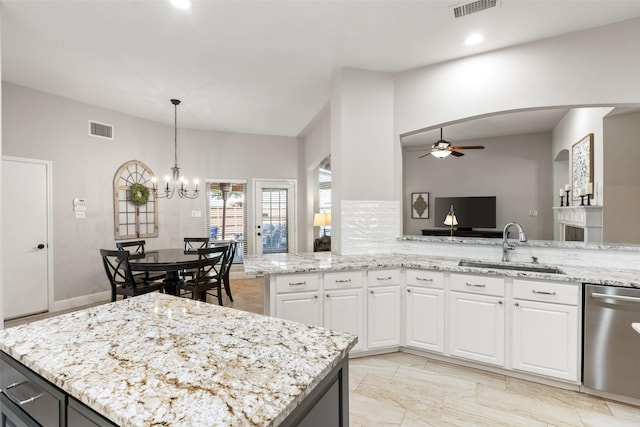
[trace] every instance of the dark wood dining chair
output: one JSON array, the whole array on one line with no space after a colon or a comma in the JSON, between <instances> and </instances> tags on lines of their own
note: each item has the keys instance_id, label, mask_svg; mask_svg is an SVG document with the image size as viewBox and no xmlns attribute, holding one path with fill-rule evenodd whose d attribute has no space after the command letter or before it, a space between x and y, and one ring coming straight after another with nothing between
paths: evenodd
<instances>
[{"instance_id":1,"label":"dark wood dining chair","mask_svg":"<svg viewBox=\"0 0 640 427\"><path fill-rule=\"evenodd\" d=\"M219 305L223 305L221 292L223 279L223 263L225 254L227 251L227 247L223 246L218 247L204 248L198 249L199 260L197 269L194 276L191 280L186 280L179 285L185 290L185 295L190 293L193 299L197 299L202 301L206 301L207 292L215 290Z\"/></svg>"},{"instance_id":2,"label":"dark wood dining chair","mask_svg":"<svg viewBox=\"0 0 640 427\"><path fill-rule=\"evenodd\" d=\"M184 251L191 253L197 253L198 249L200 249L208 247L210 239L207 237L184 237ZM181 276L185 279L193 279L197 271L193 269L186 269L181 272Z\"/></svg>"},{"instance_id":3,"label":"dark wood dining chair","mask_svg":"<svg viewBox=\"0 0 640 427\"><path fill-rule=\"evenodd\" d=\"M131 255L129 251L125 250L118 250L100 249L100 253L102 257L104 268L111 285L111 302L116 301L117 295L123 295L124 298L131 297L163 289L164 285L163 281L152 281L148 280L143 276L134 276L131 270L129 260Z\"/></svg>"},{"instance_id":4,"label":"dark wood dining chair","mask_svg":"<svg viewBox=\"0 0 640 427\"><path fill-rule=\"evenodd\" d=\"M229 278L230 270L235 258L237 249L237 241L230 241L223 261L222 271L223 281L224 286L226 295L228 296L231 302L233 302L233 299L230 288L230 280Z\"/></svg>"},{"instance_id":5,"label":"dark wood dining chair","mask_svg":"<svg viewBox=\"0 0 640 427\"><path fill-rule=\"evenodd\" d=\"M145 253L145 248L146 240L133 240L135 241L120 242L116 242L116 246L118 250L128 250L130 253L130 259L133 259L137 257L143 257ZM155 272L152 276L148 271L144 271L146 272L133 273L134 277L139 276L144 276L145 280L152 281L163 279L165 277L164 273L160 274Z\"/></svg>"},{"instance_id":6,"label":"dark wood dining chair","mask_svg":"<svg viewBox=\"0 0 640 427\"><path fill-rule=\"evenodd\" d=\"M210 239L207 237L184 237L184 248L185 252L192 252L196 253L199 249L206 248L209 244Z\"/></svg>"}]
</instances>

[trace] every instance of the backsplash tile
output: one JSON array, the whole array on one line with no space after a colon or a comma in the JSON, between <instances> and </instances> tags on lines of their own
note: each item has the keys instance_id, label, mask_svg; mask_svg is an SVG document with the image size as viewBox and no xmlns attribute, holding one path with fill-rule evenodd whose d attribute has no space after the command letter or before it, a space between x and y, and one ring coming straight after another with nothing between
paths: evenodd
<instances>
[{"instance_id":1,"label":"backsplash tile","mask_svg":"<svg viewBox=\"0 0 640 427\"><path fill-rule=\"evenodd\" d=\"M342 240L342 254L353 254L390 252L400 233L400 204L396 201L375 201L343 200L341 204Z\"/></svg>"}]
</instances>

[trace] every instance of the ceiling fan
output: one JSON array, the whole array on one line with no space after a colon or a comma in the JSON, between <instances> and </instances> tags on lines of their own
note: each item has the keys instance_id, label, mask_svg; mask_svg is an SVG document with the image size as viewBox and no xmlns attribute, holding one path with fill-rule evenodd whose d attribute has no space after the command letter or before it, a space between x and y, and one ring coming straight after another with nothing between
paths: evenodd
<instances>
[{"instance_id":1,"label":"ceiling fan","mask_svg":"<svg viewBox=\"0 0 640 427\"><path fill-rule=\"evenodd\" d=\"M430 151L426 154L419 157L420 158L431 155L435 157L442 158L452 155L459 157L465 155L455 150L472 149L484 149L484 146L451 146L451 143L447 141L442 138L442 134L443 128L440 128L440 140L434 143Z\"/></svg>"}]
</instances>

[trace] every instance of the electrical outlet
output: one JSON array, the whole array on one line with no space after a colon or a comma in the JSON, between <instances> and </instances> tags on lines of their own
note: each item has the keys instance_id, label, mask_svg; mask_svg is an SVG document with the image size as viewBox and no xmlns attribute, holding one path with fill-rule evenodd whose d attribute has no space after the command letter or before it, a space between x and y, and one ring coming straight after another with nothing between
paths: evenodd
<instances>
[{"instance_id":1,"label":"electrical outlet","mask_svg":"<svg viewBox=\"0 0 640 427\"><path fill-rule=\"evenodd\" d=\"M528 215L531 217L537 217L538 215L538 211L536 210L530 210Z\"/></svg>"},{"instance_id":2,"label":"electrical outlet","mask_svg":"<svg viewBox=\"0 0 640 427\"><path fill-rule=\"evenodd\" d=\"M202 213L200 210L192 210L191 212L191 216L194 217L201 217Z\"/></svg>"},{"instance_id":3,"label":"electrical outlet","mask_svg":"<svg viewBox=\"0 0 640 427\"><path fill-rule=\"evenodd\" d=\"M86 217L86 212L84 211L76 211L75 214L75 218L78 219L85 219Z\"/></svg>"}]
</instances>

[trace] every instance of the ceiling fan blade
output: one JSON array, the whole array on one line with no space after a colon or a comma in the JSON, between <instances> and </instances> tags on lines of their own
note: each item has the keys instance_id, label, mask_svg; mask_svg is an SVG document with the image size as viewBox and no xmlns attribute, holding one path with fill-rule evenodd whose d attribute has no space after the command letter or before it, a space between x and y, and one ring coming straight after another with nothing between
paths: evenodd
<instances>
[{"instance_id":1,"label":"ceiling fan blade","mask_svg":"<svg viewBox=\"0 0 640 427\"><path fill-rule=\"evenodd\" d=\"M458 157L460 157L464 155L465 154L452 150L450 150L451 155Z\"/></svg>"},{"instance_id":2,"label":"ceiling fan blade","mask_svg":"<svg viewBox=\"0 0 640 427\"><path fill-rule=\"evenodd\" d=\"M486 147L482 146L455 146L453 147L450 148L452 149L458 150L463 149L483 149Z\"/></svg>"},{"instance_id":3,"label":"ceiling fan blade","mask_svg":"<svg viewBox=\"0 0 640 427\"><path fill-rule=\"evenodd\" d=\"M431 154L429 151L428 153L427 153L423 155L418 157L418 159L422 158Z\"/></svg>"}]
</instances>

